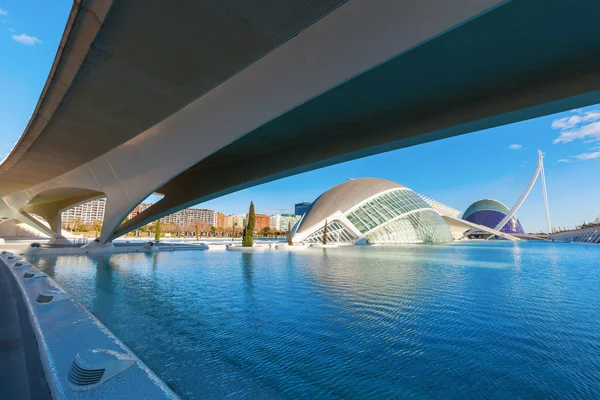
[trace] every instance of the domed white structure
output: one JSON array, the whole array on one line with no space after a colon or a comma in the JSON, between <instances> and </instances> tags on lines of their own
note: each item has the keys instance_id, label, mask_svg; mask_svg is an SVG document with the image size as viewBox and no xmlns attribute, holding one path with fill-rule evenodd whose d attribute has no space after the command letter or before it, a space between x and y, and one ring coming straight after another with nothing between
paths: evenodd
<instances>
[{"instance_id":1,"label":"domed white structure","mask_svg":"<svg viewBox=\"0 0 600 400\"><path fill-rule=\"evenodd\" d=\"M334 187L321 195L314 203L294 228L293 242L321 243L323 237L324 225L327 220L327 241L334 243L388 243L392 244L409 243L448 243L453 241L449 226L433 208L415 192L404 186L388 180L372 178L350 180Z\"/></svg>"}]
</instances>

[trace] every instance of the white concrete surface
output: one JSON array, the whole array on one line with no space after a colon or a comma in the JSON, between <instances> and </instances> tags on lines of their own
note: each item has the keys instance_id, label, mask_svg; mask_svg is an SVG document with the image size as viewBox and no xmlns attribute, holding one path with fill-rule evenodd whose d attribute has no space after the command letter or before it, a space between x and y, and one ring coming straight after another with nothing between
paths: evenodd
<instances>
[{"instance_id":1,"label":"white concrete surface","mask_svg":"<svg viewBox=\"0 0 600 400\"><path fill-rule=\"evenodd\" d=\"M177 395L98 320L81 305L73 299L50 277L45 276L35 279L24 279L24 273L39 273L30 263L16 269L13 265L22 259L8 253L0 255L0 262L5 263L13 274L24 297L38 344L42 363L47 380L54 399L87 399L96 398L100 399L151 398L163 398L176 399ZM92 392L71 390L68 374L76 355L90 349L102 349L114 352L134 361L134 365L97 387ZM58 293L58 298L50 303L44 304L35 302L40 293Z\"/></svg>"},{"instance_id":2,"label":"white concrete surface","mask_svg":"<svg viewBox=\"0 0 600 400\"><path fill-rule=\"evenodd\" d=\"M0 213L34 225L52 237L60 237L60 224L56 222L60 208L48 213L53 230L40 226L25 210L29 202L37 196L50 191L79 189L104 195L107 199L103 229L99 239L102 244L115 238L115 231L133 208L149 195L176 176L221 148L271 120L357 75L428 40L501 3L501 0L457 0L452 7L440 8L437 0L424 0L410 3L410 14L406 13L407 2L394 0L378 0L376 5L370 0L353 0L344 4L214 89L161 122L118 147L93 160L53 179L3 197L0 203ZM175 155L166 162L156 162L155 158L147 155L160 153ZM150 222L138 217L140 224Z\"/></svg>"}]
</instances>

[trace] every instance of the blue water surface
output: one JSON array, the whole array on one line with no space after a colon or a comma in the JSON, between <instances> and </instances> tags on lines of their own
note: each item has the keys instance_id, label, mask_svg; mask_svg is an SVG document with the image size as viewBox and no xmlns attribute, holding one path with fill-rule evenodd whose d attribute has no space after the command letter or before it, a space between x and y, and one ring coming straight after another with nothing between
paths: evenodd
<instances>
[{"instance_id":1,"label":"blue water surface","mask_svg":"<svg viewBox=\"0 0 600 400\"><path fill-rule=\"evenodd\" d=\"M393 246L314 249L293 253L277 251L249 254L211 250L112 255L40 257L32 259L105 324L183 398L457 398L600 398L600 246L578 244L482 242L436 246Z\"/></svg>"}]
</instances>

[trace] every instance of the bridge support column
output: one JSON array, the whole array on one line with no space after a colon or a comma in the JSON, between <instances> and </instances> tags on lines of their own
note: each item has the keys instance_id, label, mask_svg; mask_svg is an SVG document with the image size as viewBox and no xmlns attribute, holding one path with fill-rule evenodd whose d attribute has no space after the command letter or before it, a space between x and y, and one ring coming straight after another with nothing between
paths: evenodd
<instances>
[{"instance_id":1,"label":"bridge support column","mask_svg":"<svg viewBox=\"0 0 600 400\"><path fill-rule=\"evenodd\" d=\"M111 243L114 238L115 240L114 234L129 214L147 195L133 200L119 193L115 195L107 194L107 198L103 223L101 235L93 242L101 246L105 246Z\"/></svg>"}]
</instances>

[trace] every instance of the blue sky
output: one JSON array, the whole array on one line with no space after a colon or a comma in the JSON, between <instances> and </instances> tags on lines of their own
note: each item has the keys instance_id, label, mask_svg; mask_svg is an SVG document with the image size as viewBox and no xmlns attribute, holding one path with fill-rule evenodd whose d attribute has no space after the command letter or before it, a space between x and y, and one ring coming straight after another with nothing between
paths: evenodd
<instances>
[{"instance_id":1,"label":"blue sky","mask_svg":"<svg viewBox=\"0 0 600 400\"><path fill-rule=\"evenodd\" d=\"M546 153L545 161L552 225L570 227L595 218L600 212L598 201L600 196L600 105L562 113L365 158L298 175L238 192L201 205L227 213L244 213L250 201L254 201L258 212L275 213L292 211L294 202L312 201L327 189L349 178L379 177L393 180L462 211L479 198L495 198L511 207L525 188L535 168L537 147ZM30 117L43 87L56 52L72 2L63 0L47 1L0 0L0 139L0 159L6 156L20 136ZM527 231L543 230L545 225L541 187L538 182L517 215Z\"/></svg>"}]
</instances>

